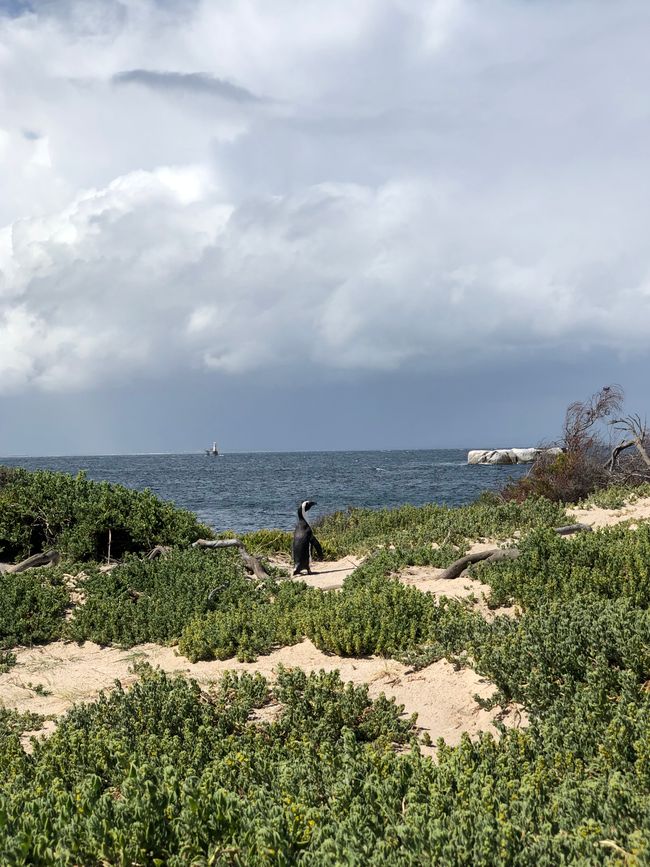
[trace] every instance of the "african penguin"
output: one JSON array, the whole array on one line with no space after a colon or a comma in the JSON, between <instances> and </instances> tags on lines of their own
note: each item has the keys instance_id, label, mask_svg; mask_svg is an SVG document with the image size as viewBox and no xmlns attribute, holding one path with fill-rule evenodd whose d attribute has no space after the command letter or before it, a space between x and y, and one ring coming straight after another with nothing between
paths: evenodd
<instances>
[{"instance_id":1,"label":"african penguin","mask_svg":"<svg viewBox=\"0 0 650 867\"><path fill-rule=\"evenodd\" d=\"M317 558L322 560L323 552L320 544L314 535L311 527L306 518L306 512L313 506L317 504L313 501L307 500L301 503L298 509L298 521L294 529L293 544L294 576L305 570L311 575L310 562L310 553L312 548Z\"/></svg>"}]
</instances>

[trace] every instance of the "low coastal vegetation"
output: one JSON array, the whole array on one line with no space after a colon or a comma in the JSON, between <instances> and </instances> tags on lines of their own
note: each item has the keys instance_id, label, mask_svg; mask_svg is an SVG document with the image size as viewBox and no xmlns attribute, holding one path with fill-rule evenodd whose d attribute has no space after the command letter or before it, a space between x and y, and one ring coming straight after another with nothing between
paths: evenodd
<instances>
[{"instance_id":1,"label":"low coastal vegetation","mask_svg":"<svg viewBox=\"0 0 650 867\"><path fill-rule=\"evenodd\" d=\"M28 471L21 468L0 468L0 558L11 562L51 548L57 548L71 561L101 561L111 556L118 559L128 553L148 551L158 544L188 544L202 535L210 537L214 534L191 513L162 501L149 491L134 491L120 485L89 481L83 472L75 476L49 471Z\"/></svg>"},{"instance_id":2,"label":"low coastal vegetation","mask_svg":"<svg viewBox=\"0 0 650 867\"><path fill-rule=\"evenodd\" d=\"M213 694L207 695L191 682L144 669L139 683L127 693L118 688L94 704L78 706L61 721L56 732L26 755L20 746L15 720L0 720L3 775L0 785L0 857L7 864L237 864L242 865L337 864L569 864L646 864L650 836L648 726L650 722L650 699L637 671L609 661L590 645L571 666L566 643L549 653L561 625L542 642L516 645L509 680L535 709L528 730L504 730L499 741L488 735L453 748L440 744L436 762L421 755L412 721L400 718L400 708L382 698L372 703L364 687L343 686L335 675L280 671L275 685L253 675L226 676ZM273 701L279 708L278 718L265 722L256 712ZM546 650L546 662L539 671L531 654ZM394 750L397 743L410 746L406 752Z\"/></svg>"},{"instance_id":3,"label":"low coastal vegetation","mask_svg":"<svg viewBox=\"0 0 650 867\"><path fill-rule=\"evenodd\" d=\"M587 508L594 506L611 509L617 509L622 507L627 504L632 504L636 502L640 499L650 497L650 481L639 483L633 487L621 484L614 484L596 491L581 501L580 505Z\"/></svg>"},{"instance_id":4,"label":"low coastal vegetation","mask_svg":"<svg viewBox=\"0 0 650 867\"><path fill-rule=\"evenodd\" d=\"M36 644L51 641L61 637L65 622L64 615L70 603L69 592L63 579L63 568L54 567L40 572L33 570L18 574L0 574L2 593L0 600L0 649L6 650L20 644Z\"/></svg>"},{"instance_id":5,"label":"low coastal vegetation","mask_svg":"<svg viewBox=\"0 0 650 867\"><path fill-rule=\"evenodd\" d=\"M474 503L455 508L434 504L419 506L404 505L398 508L380 510L353 508L327 515L313 523L327 559L334 559L348 555L365 555L388 545L405 550L425 549L430 551L432 545L450 545L463 546L467 541L486 537L500 539L508 538L515 533L538 527L553 527L567 522L564 506L541 497L530 497L520 503L512 501L506 502L498 494L486 493ZM289 554L291 549L291 534L277 531L262 530L241 537L250 549L264 555ZM426 556L422 550L420 556Z\"/></svg>"},{"instance_id":6,"label":"low coastal vegetation","mask_svg":"<svg viewBox=\"0 0 650 867\"><path fill-rule=\"evenodd\" d=\"M64 638L129 647L147 641L175 645L189 660L250 659L309 637L319 649L341 656L381 655L419 668L445 656L457 666L470 665L496 685L490 708L517 706L528 715L529 725L449 746L439 742L435 760L423 754L417 722L386 698L370 700L367 687L344 685L335 674L281 670L272 684L257 674L227 675L207 694L193 681L141 667L137 683L67 712L52 735L24 752L19 735L41 721L6 710L0 713L0 862L10 864L416 865L424 863L494 865L645 864L650 858L650 527L623 525L563 539L551 529L569 521L563 505L540 498L503 502L490 496L460 510L431 506L384 511L352 510L325 518L317 532L329 556L366 556L337 593L282 578L273 568L266 579L247 576L237 551L190 548L191 541L213 535L192 516L145 495L76 478L11 471L0 475L0 559L16 560L55 544L65 555L60 565L1 576L4 592L0 607L0 665L11 666L16 645ZM448 566L478 537L507 541L517 537L518 559L473 567L491 589L490 606L517 605L518 616L486 619L468 602L432 596L398 580L407 565ZM267 531L246 536L247 549L261 556L285 551L289 534ZM106 569L108 531L120 541L119 565ZM166 555L149 561L145 554L158 543L173 547Z\"/></svg>"}]
</instances>

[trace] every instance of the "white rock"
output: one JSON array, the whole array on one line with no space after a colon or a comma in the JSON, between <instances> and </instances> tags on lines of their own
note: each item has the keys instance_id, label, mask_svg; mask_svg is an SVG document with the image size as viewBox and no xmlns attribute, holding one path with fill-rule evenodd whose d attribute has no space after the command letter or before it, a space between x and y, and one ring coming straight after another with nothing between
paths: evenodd
<instances>
[{"instance_id":1,"label":"white rock","mask_svg":"<svg viewBox=\"0 0 650 867\"><path fill-rule=\"evenodd\" d=\"M489 464L500 465L507 465L516 463L516 459L510 450L506 449L496 449L487 454L485 462Z\"/></svg>"},{"instance_id":2,"label":"white rock","mask_svg":"<svg viewBox=\"0 0 650 867\"><path fill-rule=\"evenodd\" d=\"M468 453L468 464L506 465L524 463L530 463L536 460L541 454L558 455L562 453L562 449L558 447L553 447L546 449L542 449L531 447L527 448L496 449L490 450L470 450Z\"/></svg>"},{"instance_id":3,"label":"white rock","mask_svg":"<svg viewBox=\"0 0 650 867\"><path fill-rule=\"evenodd\" d=\"M510 450L514 456L516 463L527 463L532 462L536 459L540 452L540 450L536 448L514 448Z\"/></svg>"}]
</instances>

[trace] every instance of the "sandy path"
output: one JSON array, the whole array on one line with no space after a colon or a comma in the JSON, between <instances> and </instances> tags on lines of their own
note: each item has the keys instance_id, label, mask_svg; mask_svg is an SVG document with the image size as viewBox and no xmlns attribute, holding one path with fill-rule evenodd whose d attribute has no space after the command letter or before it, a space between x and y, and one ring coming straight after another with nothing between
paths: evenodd
<instances>
[{"instance_id":1,"label":"sandy path","mask_svg":"<svg viewBox=\"0 0 650 867\"><path fill-rule=\"evenodd\" d=\"M399 578L404 584L415 587L420 591L430 593L437 597L445 596L449 598L460 599L472 596L476 597L475 609L489 621L500 615L514 616L517 612L514 607L505 607L494 610L490 609L487 603L491 590L489 586L465 574L451 580L438 578L443 570L435 567L426 566L422 567L415 566L407 568L399 574ZM346 557L336 561L312 562L312 575L302 575L298 577L310 586L331 591L340 590L346 577L351 574L364 558ZM490 540L471 544L468 552L473 553L498 547L499 543ZM279 560L273 561L284 568L288 568L288 561Z\"/></svg>"},{"instance_id":2,"label":"sandy path","mask_svg":"<svg viewBox=\"0 0 650 867\"><path fill-rule=\"evenodd\" d=\"M364 558L357 556L347 556L338 560L332 561L315 561L311 563L312 575L302 574L294 579L303 581L310 586L326 590L340 590L344 581L360 564ZM291 567L288 560L282 561L277 561L277 565L281 565L291 573Z\"/></svg>"},{"instance_id":3,"label":"sandy path","mask_svg":"<svg viewBox=\"0 0 650 867\"><path fill-rule=\"evenodd\" d=\"M450 580L438 578L443 570L432 567L409 567L400 574L400 580L423 591L438 596L460 599L474 595L479 599L475 606L489 621L498 615L515 616L516 608L512 607L490 610L487 604L491 590L489 586L466 574ZM577 522L588 524L595 529L611 526L627 521L632 521L632 528L639 522L650 520L650 498L643 498L617 509L607 509L599 507L567 509L567 513ZM487 540L471 544L467 553L475 553L499 546L499 542Z\"/></svg>"}]
</instances>

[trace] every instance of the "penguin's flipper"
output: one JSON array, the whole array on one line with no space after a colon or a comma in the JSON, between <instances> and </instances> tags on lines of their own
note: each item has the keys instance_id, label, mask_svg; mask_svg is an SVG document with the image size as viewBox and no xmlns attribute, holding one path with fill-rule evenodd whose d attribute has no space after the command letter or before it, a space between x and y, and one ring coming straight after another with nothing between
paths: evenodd
<instances>
[{"instance_id":1,"label":"penguin's flipper","mask_svg":"<svg viewBox=\"0 0 650 867\"><path fill-rule=\"evenodd\" d=\"M322 560L324 559L324 555L323 550L319 542L316 537L312 535L311 540L311 547L313 555L315 559Z\"/></svg>"}]
</instances>

